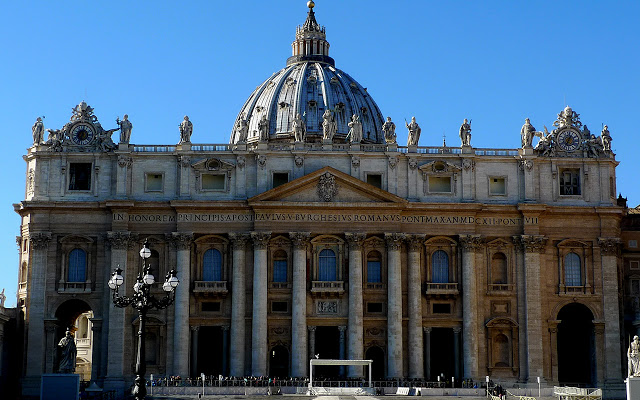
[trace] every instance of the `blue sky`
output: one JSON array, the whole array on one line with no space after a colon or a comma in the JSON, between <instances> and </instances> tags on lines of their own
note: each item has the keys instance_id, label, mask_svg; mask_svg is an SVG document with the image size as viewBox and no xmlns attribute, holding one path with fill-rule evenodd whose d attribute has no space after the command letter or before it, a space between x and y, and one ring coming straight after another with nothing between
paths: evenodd
<instances>
[{"instance_id":1,"label":"blue sky","mask_svg":"<svg viewBox=\"0 0 640 400\"><path fill-rule=\"evenodd\" d=\"M528 116L537 130L551 126L557 115L568 103L595 134L599 132L603 123L609 125L617 160L617 188L633 207L639 204L637 124L640 86L637 17L640 13L640 2L552 1L445 1L317 0L315 11L318 22L326 27L331 54L337 66L366 86L385 116L391 116L398 125L415 115L422 128L421 146L438 146L445 134L449 145L459 145L457 131L464 118L472 119L472 146L490 148L518 148L520 127ZM305 0L251 1L99 2L62 1L0 2L0 49L0 125L4 131L1 162L5 177L0 199L0 252L2 259L0 286L6 288L7 305L15 305L18 264L16 241L20 222L11 205L25 198L25 162L21 159L32 142L30 129L37 116L44 116L45 128L60 128L70 119L72 107L84 100L92 106L104 129L115 128L115 118L127 113L133 124L132 144L176 144L179 136L177 125L188 114L194 125L193 143L227 143L237 113L254 88L286 64L297 25L304 23L307 9ZM400 145L406 144L405 129L398 129Z\"/></svg>"}]
</instances>

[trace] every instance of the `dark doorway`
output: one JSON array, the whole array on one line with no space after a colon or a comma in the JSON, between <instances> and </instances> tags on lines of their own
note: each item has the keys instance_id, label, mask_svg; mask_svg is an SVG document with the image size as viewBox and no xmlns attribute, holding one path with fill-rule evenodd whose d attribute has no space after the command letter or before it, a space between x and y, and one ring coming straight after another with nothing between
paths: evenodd
<instances>
[{"instance_id":1,"label":"dark doorway","mask_svg":"<svg viewBox=\"0 0 640 400\"><path fill-rule=\"evenodd\" d=\"M221 327L213 326L202 326L199 328L198 339L198 343L197 374L202 373L215 376L221 375L225 375L222 365L222 361L224 352L223 345L223 333Z\"/></svg>"},{"instance_id":2,"label":"dark doorway","mask_svg":"<svg viewBox=\"0 0 640 400\"><path fill-rule=\"evenodd\" d=\"M373 360L372 367L372 380L383 380L385 377L385 355L383 349L377 346L373 346L366 350L365 359Z\"/></svg>"},{"instance_id":3,"label":"dark doorway","mask_svg":"<svg viewBox=\"0 0 640 400\"><path fill-rule=\"evenodd\" d=\"M318 326L316 329L315 352L319 357L321 359L340 359L340 334L337 326ZM315 366L314 376L321 378L336 378L340 376L340 366Z\"/></svg>"},{"instance_id":4,"label":"dark doorway","mask_svg":"<svg viewBox=\"0 0 640 400\"><path fill-rule=\"evenodd\" d=\"M596 369L593 320L593 315L587 307L578 303L572 303L563 307L558 314L557 318L562 322L558 325L557 340L558 362L558 378L561 385L596 385L595 373Z\"/></svg>"},{"instance_id":5,"label":"dark doorway","mask_svg":"<svg viewBox=\"0 0 640 400\"><path fill-rule=\"evenodd\" d=\"M269 376L276 378L284 378L289 376L289 351L285 347L281 345L277 345L271 349L270 357L269 362Z\"/></svg>"},{"instance_id":6,"label":"dark doorway","mask_svg":"<svg viewBox=\"0 0 640 400\"><path fill-rule=\"evenodd\" d=\"M433 328L431 332L430 361L430 367L431 379L434 381L443 374L446 379L451 379L452 376L455 376L454 333L452 328Z\"/></svg>"},{"instance_id":7,"label":"dark doorway","mask_svg":"<svg viewBox=\"0 0 640 400\"><path fill-rule=\"evenodd\" d=\"M90 306L84 301L77 299L74 299L63 302L57 309L55 313L56 318L55 345L52 369L54 373L59 371L59 365L63 351L57 345L62 338L64 337L68 328L73 335L77 353L75 369L75 373L80 375L82 380L91 380L92 360L81 356L83 354L92 354L93 345L90 320L93 316Z\"/></svg>"}]
</instances>

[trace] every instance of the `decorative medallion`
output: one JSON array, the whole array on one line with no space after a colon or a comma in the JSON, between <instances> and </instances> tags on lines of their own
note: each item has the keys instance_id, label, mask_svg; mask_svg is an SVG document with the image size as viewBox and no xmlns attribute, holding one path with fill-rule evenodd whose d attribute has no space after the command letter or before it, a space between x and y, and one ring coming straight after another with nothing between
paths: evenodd
<instances>
[{"instance_id":1,"label":"decorative medallion","mask_svg":"<svg viewBox=\"0 0 640 400\"><path fill-rule=\"evenodd\" d=\"M317 185L317 192L319 196L322 201L329 202L333 200L334 196L336 196L339 187L336 182L334 177L331 173L327 172L321 176Z\"/></svg>"},{"instance_id":2,"label":"decorative medallion","mask_svg":"<svg viewBox=\"0 0 640 400\"><path fill-rule=\"evenodd\" d=\"M338 306L337 301L318 301L316 310L318 314L337 314L338 310Z\"/></svg>"}]
</instances>

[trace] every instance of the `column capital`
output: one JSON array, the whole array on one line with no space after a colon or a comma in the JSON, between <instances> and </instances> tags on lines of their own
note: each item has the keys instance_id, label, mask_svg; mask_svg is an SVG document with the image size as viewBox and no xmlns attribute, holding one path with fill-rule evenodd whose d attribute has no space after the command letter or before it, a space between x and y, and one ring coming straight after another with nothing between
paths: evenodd
<instances>
[{"instance_id":1,"label":"column capital","mask_svg":"<svg viewBox=\"0 0 640 400\"><path fill-rule=\"evenodd\" d=\"M621 246L621 242L620 238L615 238L607 237L609 238L599 237L598 240L598 244L600 248L602 255L611 256L617 256L619 252Z\"/></svg>"},{"instance_id":2,"label":"column capital","mask_svg":"<svg viewBox=\"0 0 640 400\"><path fill-rule=\"evenodd\" d=\"M425 234L410 234L406 236L408 244L410 251L418 251L422 249L426 236Z\"/></svg>"},{"instance_id":3,"label":"column capital","mask_svg":"<svg viewBox=\"0 0 640 400\"><path fill-rule=\"evenodd\" d=\"M251 237L253 241L254 250L255 249L266 249L268 245L269 241L271 237L271 232L267 232L258 231L254 232L251 232Z\"/></svg>"},{"instance_id":4,"label":"column capital","mask_svg":"<svg viewBox=\"0 0 640 400\"><path fill-rule=\"evenodd\" d=\"M230 326L228 325L224 325L220 327L222 328L221 329L226 332L228 332L230 330Z\"/></svg>"},{"instance_id":5,"label":"column capital","mask_svg":"<svg viewBox=\"0 0 640 400\"><path fill-rule=\"evenodd\" d=\"M177 250L189 250L193 239L193 232L172 232L170 237L171 243L175 246Z\"/></svg>"},{"instance_id":6,"label":"column capital","mask_svg":"<svg viewBox=\"0 0 640 400\"><path fill-rule=\"evenodd\" d=\"M122 168L131 167L132 163L132 157L124 155L118 155L118 166Z\"/></svg>"},{"instance_id":7,"label":"column capital","mask_svg":"<svg viewBox=\"0 0 640 400\"><path fill-rule=\"evenodd\" d=\"M198 332L200 327L201 326L190 326L190 330L193 332Z\"/></svg>"},{"instance_id":8,"label":"column capital","mask_svg":"<svg viewBox=\"0 0 640 400\"><path fill-rule=\"evenodd\" d=\"M423 332L427 334L430 334L432 331L432 327L423 327Z\"/></svg>"},{"instance_id":9,"label":"column capital","mask_svg":"<svg viewBox=\"0 0 640 400\"><path fill-rule=\"evenodd\" d=\"M92 328L91 328L93 332L99 331L101 330L103 321L102 318L89 318L90 321L92 325Z\"/></svg>"},{"instance_id":10,"label":"column capital","mask_svg":"<svg viewBox=\"0 0 640 400\"><path fill-rule=\"evenodd\" d=\"M345 325L341 326L338 326L338 329L342 335L347 329L347 326L343 326Z\"/></svg>"},{"instance_id":11,"label":"column capital","mask_svg":"<svg viewBox=\"0 0 640 400\"><path fill-rule=\"evenodd\" d=\"M233 233L229 233L229 237L232 242L233 248L236 249L244 249L246 245L248 240L250 239L250 235L247 233L239 233L235 232Z\"/></svg>"},{"instance_id":12,"label":"column capital","mask_svg":"<svg viewBox=\"0 0 640 400\"><path fill-rule=\"evenodd\" d=\"M357 250L357 249L361 249L363 245L366 238L366 233L345 232L345 238L348 243L350 249Z\"/></svg>"},{"instance_id":13,"label":"column capital","mask_svg":"<svg viewBox=\"0 0 640 400\"><path fill-rule=\"evenodd\" d=\"M305 248L308 243L310 239L310 232L289 232L289 236L291 240L293 243L294 247L299 248Z\"/></svg>"},{"instance_id":14,"label":"column capital","mask_svg":"<svg viewBox=\"0 0 640 400\"><path fill-rule=\"evenodd\" d=\"M389 250L400 250L402 243L405 239L406 235L402 233L385 233L384 236L387 246Z\"/></svg>"},{"instance_id":15,"label":"column capital","mask_svg":"<svg viewBox=\"0 0 640 400\"><path fill-rule=\"evenodd\" d=\"M108 231L106 237L106 242L111 248L115 250L125 250L137 240L138 235L134 233L127 231Z\"/></svg>"},{"instance_id":16,"label":"column capital","mask_svg":"<svg viewBox=\"0 0 640 400\"><path fill-rule=\"evenodd\" d=\"M482 239L481 235L472 235L469 234L465 235L459 235L459 241L461 245L463 251L468 252L477 252L481 250L482 246Z\"/></svg>"},{"instance_id":17,"label":"column capital","mask_svg":"<svg viewBox=\"0 0 640 400\"><path fill-rule=\"evenodd\" d=\"M315 332L316 330L316 326L308 326L307 328L309 332Z\"/></svg>"},{"instance_id":18,"label":"column capital","mask_svg":"<svg viewBox=\"0 0 640 400\"><path fill-rule=\"evenodd\" d=\"M47 249L48 245L52 238L51 232L35 232L33 233L29 233L29 239L31 243L31 248L35 250L42 249Z\"/></svg>"},{"instance_id":19,"label":"column capital","mask_svg":"<svg viewBox=\"0 0 640 400\"><path fill-rule=\"evenodd\" d=\"M519 236L513 236L514 243L522 247L523 250L528 253L538 253L542 254L545 253L546 249L547 238L542 235L523 235Z\"/></svg>"},{"instance_id":20,"label":"column capital","mask_svg":"<svg viewBox=\"0 0 640 400\"><path fill-rule=\"evenodd\" d=\"M453 333L456 334L460 334L462 331L462 327L453 327Z\"/></svg>"}]
</instances>

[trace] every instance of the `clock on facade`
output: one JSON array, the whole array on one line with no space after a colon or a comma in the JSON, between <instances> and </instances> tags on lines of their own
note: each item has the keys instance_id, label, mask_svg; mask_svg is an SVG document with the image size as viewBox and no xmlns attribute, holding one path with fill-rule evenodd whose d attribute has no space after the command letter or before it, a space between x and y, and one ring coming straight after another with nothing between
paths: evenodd
<instances>
[{"instance_id":1,"label":"clock on facade","mask_svg":"<svg viewBox=\"0 0 640 400\"><path fill-rule=\"evenodd\" d=\"M565 151L572 152L578 149L580 145L580 135L572 129L566 129L559 132L557 136L557 141L558 145L561 149Z\"/></svg>"},{"instance_id":2,"label":"clock on facade","mask_svg":"<svg viewBox=\"0 0 640 400\"><path fill-rule=\"evenodd\" d=\"M78 123L71 129L70 136L71 140L76 144L81 145L86 145L90 143L94 140L95 136L95 132L93 127L86 123Z\"/></svg>"}]
</instances>

